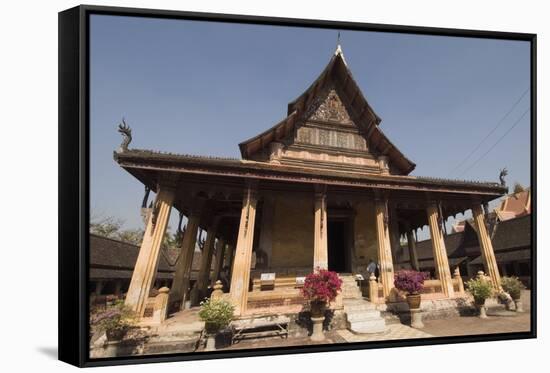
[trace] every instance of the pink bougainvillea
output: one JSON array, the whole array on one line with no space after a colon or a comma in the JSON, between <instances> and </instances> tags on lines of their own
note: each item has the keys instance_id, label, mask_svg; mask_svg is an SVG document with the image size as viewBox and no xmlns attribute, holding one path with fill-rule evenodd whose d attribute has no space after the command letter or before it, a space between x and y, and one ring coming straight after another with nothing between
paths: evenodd
<instances>
[{"instance_id":1,"label":"pink bougainvillea","mask_svg":"<svg viewBox=\"0 0 550 373\"><path fill-rule=\"evenodd\" d=\"M399 290L404 291L410 294L414 294L417 293L423 289L424 281L428 278L428 274L423 272L419 272L414 270L401 270L396 272L394 276L394 286Z\"/></svg>"},{"instance_id":2,"label":"pink bougainvillea","mask_svg":"<svg viewBox=\"0 0 550 373\"><path fill-rule=\"evenodd\" d=\"M342 281L336 272L323 269L318 269L313 273L307 275L305 279L303 288L301 290L302 295L308 300L311 301L330 302L334 300L341 289Z\"/></svg>"}]
</instances>

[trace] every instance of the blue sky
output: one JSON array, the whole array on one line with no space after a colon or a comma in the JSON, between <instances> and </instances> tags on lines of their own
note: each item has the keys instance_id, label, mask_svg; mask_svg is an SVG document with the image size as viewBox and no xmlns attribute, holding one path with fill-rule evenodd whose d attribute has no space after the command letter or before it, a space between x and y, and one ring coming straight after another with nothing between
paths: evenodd
<instances>
[{"instance_id":1,"label":"blue sky","mask_svg":"<svg viewBox=\"0 0 550 373\"><path fill-rule=\"evenodd\" d=\"M287 104L305 90L325 67L336 47L337 30L329 30L93 15L91 19L91 112L91 216L113 216L124 220L126 228L142 227L139 211L144 186L114 163L112 155L122 140L116 129L123 115L133 131L132 147L191 154L240 157L237 144L265 130L285 117ZM349 67L368 101L382 119L381 128L394 144L418 166L412 175L498 181L499 168L506 166L509 170L508 183L530 184L530 141L528 113L510 130L514 124L529 107L529 94L525 95L509 115L462 167L454 169L496 125L529 87L529 46L528 42L351 31L342 30L341 43ZM468 167L508 131L507 136L473 167ZM177 221L174 213L169 226L176 227Z\"/></svg>"}]
</instances>

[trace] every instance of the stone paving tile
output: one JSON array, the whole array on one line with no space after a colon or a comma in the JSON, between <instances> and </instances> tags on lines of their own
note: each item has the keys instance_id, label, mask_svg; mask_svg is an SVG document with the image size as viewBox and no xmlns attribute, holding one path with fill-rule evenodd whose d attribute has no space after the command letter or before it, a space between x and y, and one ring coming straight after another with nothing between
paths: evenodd
<instances>
[{"instance_id":1,"label":"stone paving tile","mask_svg":"<svg viewBox=\"0 0 550 373\"><path fill-rule=\"evenodd\" d=\"M355 334L348 330L341 330L335 331L347 342L356 342L379 341L402 339L425 338L433 337L433 335L424 332L401 324L392 324L387 326L386 332L373 334Z\"/></svg>"},{"instance_id":2,"label":"stone paving tile","mask_svg":"<svg viewBox=\"0 0 550 373\"><path fill-rule=\"evenodd\" d=\"M505 316L490 316L486 319L481 319L475 316L467 317L456 317L451 319L441 320L430 320L424 321L424 331L430 333L434 336L458 336L500 333L521 332L526 332L530 331L530 313L522 313L515 317Z\"/></svg>"}]
</instances>

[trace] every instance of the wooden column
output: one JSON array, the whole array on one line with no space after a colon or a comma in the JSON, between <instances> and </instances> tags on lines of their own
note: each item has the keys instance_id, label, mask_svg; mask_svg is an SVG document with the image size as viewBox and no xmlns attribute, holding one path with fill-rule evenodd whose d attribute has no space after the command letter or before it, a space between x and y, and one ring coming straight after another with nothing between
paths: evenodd
<instances>
[{"instance_id":1,"label":"wooden column","mask_svg":"<svg viewBox=\"0 0 550 373\"><path fill-rule=\"evenodd\" d=\"M152 212L149 217L146 230L144 235L126 298L125 303L141 317L144 311L146 302L157 272L160 250L168 222L174 197L174 193L173 189L162 186L160 186Z\"/></svg>"},{"instance_id":2,"label":"wooden column","mask_svg":"<svg viewBox=\"0 0 550 373\"><path fill-rule=\"evenodd\" d=\"M225 245L225 239L221 238L219 238L217 244L215 258L214 274L212 275L211 282L210 282L212 289L218 279L224 260L226 243Z\"/></svg>"},{"instance_id":3,"label":"wooden column","mask_svg":"<svg viewBox=\"0 0 550 373\"><path fill-rule=\"evenodd\" d=\"M170 293L170 308L176 301L178 304L177 309L182 309L188 299L191 273L191 268L196 244L197 236L200 220L200 206L196 206L190 213L182 242L180 255L176 265L176 269Z\"/></svg>"},{"instance_id":4,"label":"wooden column","mask_svg":"<svg viewBox=\"0 0 550 373\"><path fill-rule=\"evenodd\" d=\"M397 211L396 208L391 208L389 216L389 232L392 260L395 266L399 263L399 259L398 255L401 249L400 246L400 240Z\"/></svg>"},{"instance_id":5,"label":"wooden column","mask_svg":"<svg viewBox=\"0 0 550 373\"><path fill-rule=\"evenodd\" d=\"M414 237L413 232L411 229L407 229L407 240L409 255L411 266L414 269L418 271L420 270L417 252L416 249L416 242Z\"/></svg>"},{"instance_id":6,"label":"wooden column","mask_svg":"<svg viewBox=\"0 0 550 373\"><path fill-rule=\"evenodd\" d=\"M434 261L437 278L440 280L443 293L448 297L454 297L454 292L451 274L444 239L441 230L438 213L438 205L432 202L427 209L427 213L433 250Z\"/></svg>"},{"instance_id":7,"label":"wooden column","mask_svg":"<svg viewBox=\"0 0 550 373\"><path fill-rule=\"evenodd\" d=\"M198 299L193 299L192 302L193 305L197 305L206 295L207 287L208 287L211 268L213 253L214 252L216 236L218 227L219 219L216 218L211 226L207 231L207 236L204 247L202 252L201 259L197 281L197 295Z\"/></svg>"},{"instance_id":8,"label":"wooden column","mask_svg":"<svg viewBox=\"0 0 550 373\"><path fill-rule=\"evenodd\" d=\"M378 247L378 256L380 268L380 273L379 278L382 284L384 299L390 296L392 288L394 288L394 273L388 228L388 218L386 201L381 200L377 200L375 204L375 211Z\"/></svg>"},{"instance_id":9,"label":"wooden column","mask_svg":"<svg viewBox=\"0 0 550 373\"><path fill-rule=\"evenodd\" d=\"M235 243L228 244L226 257L224 265L228 267L228 277L230 278L232 274L233 268L233 262L235 251L235 245Z\"/></svg>"},{"instance_id":10,"label":"wooden column","mask_svg":"<svg viewBox=\"0 0 550 373\"><path fill-rule=\"evenodd\" d=\"M482 259L484 263L485 271L491 279L493 286L497 289L501 289L501 284L499 271L490 237L487 231L481 205L475 205L472 209L473 218L477 229L477 233L481 252Z\"/></svg>"},{"instance_id":11,"label":"wooden column","mask_svg":"<svg viewBox=\"0 0 550 373\"><path fill-rule=\"evenodd\" d=\"M314 213L314 258L313 269L328 269L328 259L327 224L326 201L326 192L324 187L319 187L315 190Z\"/></svg>"},{"instance_id":12,"label":"wooden column","mask_svg":"<svg viewBox=\"0 0 550 373\"><path fill-rule=\"evenodd\" d=\"M230 297L235 307L235 316L241 315L246 311L250 276L250 271L256 213L257 197L257 192L253 185L248 185L244 194L236 249L231 279Z\"/></svg>"}]
</instances>

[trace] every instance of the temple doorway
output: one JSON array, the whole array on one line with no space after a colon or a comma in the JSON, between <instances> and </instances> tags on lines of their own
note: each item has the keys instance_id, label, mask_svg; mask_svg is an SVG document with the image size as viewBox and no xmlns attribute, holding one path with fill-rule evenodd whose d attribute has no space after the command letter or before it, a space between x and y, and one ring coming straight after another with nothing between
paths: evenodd
<instances>
[{"instance_id":1,"label":"temple doorway","mask_svg":"<svg viewBox=\"0 0 550 373\"><path fill-rule=\"evenodd\" d=\"M351 267L349 257L349 223L347 219L329 219L328 224L327 238L328 244L328 269L340 273L344 273L351 272Z\"/></svg>"}]
</instances>

